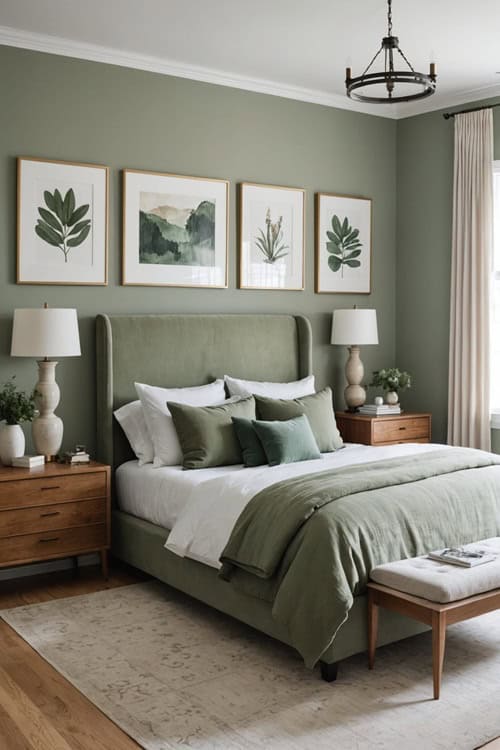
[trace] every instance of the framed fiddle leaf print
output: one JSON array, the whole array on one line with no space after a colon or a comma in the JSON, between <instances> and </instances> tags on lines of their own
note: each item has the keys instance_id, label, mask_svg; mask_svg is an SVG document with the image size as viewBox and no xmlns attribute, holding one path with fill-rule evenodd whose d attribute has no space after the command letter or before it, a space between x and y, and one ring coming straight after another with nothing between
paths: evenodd
<instances>
[{"instance_id":1,"label":"framed fiddle leaf print","mask_svg":"<svg viewBox=\"0 0 500 750\"><path fill-rule=\"evenodd\" d=\"M18 158L18 217L17 284L106 285L107 278L108 167L100 165L77 163L31 158Z\"/></svg>"},{"instance_id":2,"label":"framed fiddle leaf print","mask_svg":"<svg viewBox=\"0 0 500 750\"><path fill-rule=\"evenodd\" d=\"M322 193L316 193L316 293L352 293L369 294L371 290L371 199Z\"/></svg>"}]
</instances>

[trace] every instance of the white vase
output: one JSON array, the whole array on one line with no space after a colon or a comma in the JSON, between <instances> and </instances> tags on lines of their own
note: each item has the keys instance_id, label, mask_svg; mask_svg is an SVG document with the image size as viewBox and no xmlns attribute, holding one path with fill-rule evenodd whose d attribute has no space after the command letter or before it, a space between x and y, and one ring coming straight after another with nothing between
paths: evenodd
<instances>
[{"instance_id":1,"label":"white vase","mask_svg":"<svg viewBox=\"0 0 500 750\"><path fill-rule=\"evenodd\" d=\"M387 391L385 396L385 400L387 404L392 405L397 405L399 402L399 397L397 392L395 391Z\"/></svg>"},{"instance_id":2,"label":"white vase","mask_svg":"<svg viewBox=\"0 0 500 750\"><path fill-rule=\"evenodd\" d=\"M19 457L24 455L25 447L25 438L23 430L19 424L11 425L8 424L0 428L0 459L3 465L10 466L13 458Z\"/></svg>"}]
</instances>

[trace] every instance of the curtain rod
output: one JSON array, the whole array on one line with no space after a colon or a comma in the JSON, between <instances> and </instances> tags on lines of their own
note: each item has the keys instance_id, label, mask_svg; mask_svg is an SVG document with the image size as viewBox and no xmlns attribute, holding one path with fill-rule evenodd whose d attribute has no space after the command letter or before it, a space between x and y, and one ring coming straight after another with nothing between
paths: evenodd
<instances>
[{"instance_id":1,"label":"curtain rod","mask_svg":"<svg viewBox=\"0 0 500 750\"><path fill-rule=\"evenodd\" d=\"M499 107L500 103L495 103L497 104L485 105L474 108L459 111L451 113L444 113L443 115L444 119L449 120L447 119L454 118L456 115L471 112L479 111L483 109L489 109Z\"/></svg>"}]
</instances>

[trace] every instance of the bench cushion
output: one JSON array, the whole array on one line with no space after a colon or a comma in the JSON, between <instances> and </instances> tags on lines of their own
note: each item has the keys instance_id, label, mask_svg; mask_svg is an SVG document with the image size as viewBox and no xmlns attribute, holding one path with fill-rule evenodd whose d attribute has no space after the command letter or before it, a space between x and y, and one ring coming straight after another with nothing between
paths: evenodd
<instances>
[{"instance_id":1,"label":"bench cushion","mask_svg":"<svg viewBox=\"0 0 500 750\"><path fill-rule=\"evenodd\" d=\"M498 556L496 560L470 568L434 561L424 556L383 564L373 569L370 574L371 579L377 583L419 597L435 602L446 603L466 598L495 589L500 587L500 537L495 537L464 546L467 550L483 550Z\"/></svg>"}]
</instances>

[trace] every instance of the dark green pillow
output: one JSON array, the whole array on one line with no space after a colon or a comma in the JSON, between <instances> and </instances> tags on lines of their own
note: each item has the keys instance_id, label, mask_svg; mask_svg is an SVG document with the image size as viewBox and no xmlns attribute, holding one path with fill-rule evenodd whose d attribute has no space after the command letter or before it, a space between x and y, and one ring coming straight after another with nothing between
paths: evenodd
<instances>
[{"instance_id":1,"label":"dark green pillow","mask_svg":"<svg viewBox=\"0 0 500 750\"><path fill-rule=\"evenodd\" d=\"M307 417L302 415L285 421L253 421L254 428L262 443L270 466L281 464L313 459L320 459L321 455Z\"/></svg>"},{"instance_id":2,"label":"dark green pillow","mask_svg":"<svg viewBox=\"0 0 500 750\"><path fill-rule=\"evenodd\" d=\"M237 438L240 444L244 463L246 467L253 467L268 463L264 449L252 423L252 420L239 417L232 417L232 420Z\"/></svg>"},{"instance_id":3,"label":"dark green pillow","mask_svg":"<svg viewBox=\"0 0 500 750\"><path fill-rule=\"evenodd\" d=\"M267 420L286 420L303 414L307 417L321 453L331 452L343 447L343 442L336 425L331 388L327 387L317 393L290 400L274 399L259 396L255 396L258 419Z\"/></svg>"},{"instance_id":4,"label":"dark green pillow","mask_svg":"<svg viewBox=\"0 0 500 750\"><path fill-rule=\"evenodd\" d=\"M232 421L233 415L250 419L255 418L255 402L254 396L231 403L204 407L186 405L173 402L167 402L167 406L171 414L183 453L183 468L188 469L194 469L242 463L242 454Z\"/></svg>"}]
</instances>

